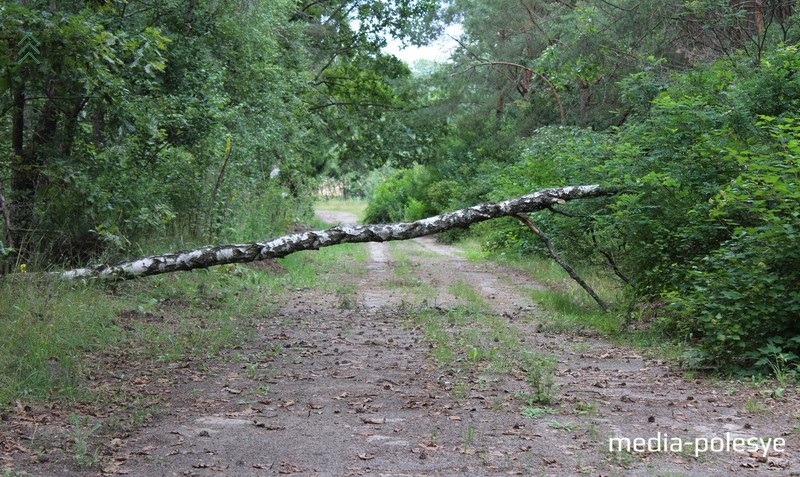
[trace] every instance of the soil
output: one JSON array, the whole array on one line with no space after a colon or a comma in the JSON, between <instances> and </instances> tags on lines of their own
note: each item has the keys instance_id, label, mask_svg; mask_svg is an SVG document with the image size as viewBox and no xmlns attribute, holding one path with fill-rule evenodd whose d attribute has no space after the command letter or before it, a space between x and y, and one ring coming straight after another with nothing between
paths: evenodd
<instances>
[{"instance_id":1,"label":"soil","mask_svg":"<svg viewBox=\"0 0 800 477\"><path fill-rule=\"evenodd\" d=\"M493 264L468 262L458 249L424 238L403 243L416 277L436 300L426 305L446 310L459 302L448 286L457 281L468 282L491 304L491 312L521 331L526 348L555 356L556 403L538 409L547 414L537 418L524 417L518 393L527 386L521 376L476 374L467 392L455 393L452 370L437 365L423 331L408 321L408 313L420 299L405 288L392 286L394 260L388 244L370 243L366 274L350 277L341 272L334 279L351 283L357 291L351 303L335 292L312 289L290 292L278 313L259 323L258 337L248 349L232 350L229 363L178 365L152 379L160 401L158 416L144 419L141 426L104 443L101 461L93 469L80 470L70 461L28 458L22 441L6 438L3 461L31 475L232 476L404 476L449 475L646 476L800 475L800 441L797 426L800 409L794 388L778 399L767 396L762 387L707 378L689 379L684 371L641 350L626 348L586 334L547 332L541 312L523 290L542 286L534 278ZM695 457L692 449L646 452L609 451L611 436L648 439L661 437L660 445L703 438L716 445L738 438L784 438L783 452L704 452ZM325 221L348 223L356 219L351 214L327 212L322 217ZM8 419L19 419L31 410L21 410Z\"/></svg>"}]
</instances>

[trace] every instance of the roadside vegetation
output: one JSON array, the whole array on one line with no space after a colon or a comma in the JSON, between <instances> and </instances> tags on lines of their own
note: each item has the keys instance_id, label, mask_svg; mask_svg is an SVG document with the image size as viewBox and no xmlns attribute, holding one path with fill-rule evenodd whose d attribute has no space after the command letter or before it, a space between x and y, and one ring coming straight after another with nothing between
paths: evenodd
<instances>
[{"instance_id":1,"label":"roadside vegetation","mask_svg":"<svg viewBox=\"0 0 800 477\"><path fill-rule=\"evenodd\" d=\"M124 282L111 285L67 282L21 273L0 283L0 301L5 305L0 311L0 409L6 410L16 402L57 400L102 405L112 402L120 405L135 399L136 395L114 395L104 381L110 371L122 382L133 380L142 369L170 369L175 363L194 362L207 366L231 358L231 350L247 346L254 337L258 322L269 320L288 292L311 288L333 291L344 303L354 291L344 283L325 280L326 271L340 269L343 262L350 264L344 271L353 277L362 275L366 253L362 245L347 245L294 255L279 260L251 265L234 265L161 277L152 280Z\"/></svg>"},{"instance_id":2,"label":"roadside vegetation","mask_svg":"<svg viewBox=\"0 0 800 477\"><path fill-rule=\"evenodd\" d=\"M438 22L419 22L436 16L436 2L399 1L390 10L378 1L357 9L334 2L138 2L31 1L0 4L0 151L0 351L0 408L36 401L104 399L103 390L92 382L93 373L117 359L113 366L167 366L183 360L215 360L250 339L255 321L267 318L285 290L316 286L318 270L336 266L339 254L364 255L363 247L345 247L294 256L263 266L230 266L130 284L60 283L41 278L42 271L102 263L213 244L270 239L299 230L312 221L311 208L322 176L362 173L402 156L417 128L401 114L416 101L408 66L381 51L384 29L409 42L421 42L435 33ZM323 284L335 288L345 306L353 292L343 284ZM18 54L21 41L33 57Z\"/></svg>"},{"instance_id":3,"label":"roadside vegetation","mask_svg":"<svg viewBox=\"0 0 800 477\"><path fill-rule=\"evenodd\" d=\"M78 471L96 470L114 444L167 412L169 397L178 389L234 364L257 383L270 374L269 364L282 351L279 344L257 341L259 329L270 324L290 294L312 288L335 297L337 306L346 310L356 305L354 283L341 277L363 277L367 255L363 244L346 244L336 247L294 254L283 259L244 265L235 265L112 284L90 281L70 282L31 273L17 273L0 281L0 379L0 412L4 422L33 421L31 434L24 436L27 450L36 462L65 462ZM251 399L265 399L270 393L269 383L246 391ZM364 205L340 202L331 203L358 214ZM332 225L310 217L308 227L321 228ZM202 392L196 386L191 392Z\"/></svg>"},{"instance_id":4,"label":"roadside vegetation","mask_svg":"<svg viewBox=\"0 0 800 477\"><path fill-rule=\"evenodd\" d=\"M580 290L555 284L558 294L533 291L565 325L586 321L606 334L627 325L687 349L685 363L728 374L772 374L776 361L796 375L800 364L800 265L798 195L798 70L800 63L795 22L772 10L772 25L756 32L747 14L717 1L678 5L646 2L625 13L610 6L556 7L537 13L545 20L540 29L524 29L531 19L520 11L519 29L528 32L498 44L494 25L512 31L514 7L455 2L454 8L464 19L465 35L452 64L424 79L441 100L433 108L469 104L448 114L438 157L411 167L390 169L383 182L372 188L366 219L376 221L411 220L481 202L501 200L549 187L596 183L617 186L621 192L612 197L557 206L532 218L537 227L550 238L556 250L612 303L613 313L595 313ZM528 261L535 276L548 281L550 253L541 239L512 218L482 223L468 230L444 234L447 241L469 236L491 257L513 263ZM681 28L691 28L679 18L705 25L706 45L682 45ZM676 27L673 38L668 30L639 30L657 18ZM622 43L638 61L628 63L614 54ZM473 76L458 76L467 69Z\"/></svg>"},{"instance_id":5,"label":"roadside vegetation","mask_svg":"<svg viewBox=\"0 0 800 477\"><path fill-rule=\"evenodd\" d=\"M681 359L689 366L737 375L770 375L796 379L800 362L800 165L800 29L794 0L735 5L720 0L591 2L378 0L235 2L55 2L40 0L0 4L0 29L5 47L0 50L0 285L0 396L5 407L19 397L82 399L94 354L130 352L154 363L216 355L247 338L252 320L269 312L281 290L314 286L314 267L334 267L337 253L364 254L358 246L289 257L274 266L286 272L238 266L112 285L48 282L36 273L216 243L270 239L310 223L312 203L318 190L369 199L361 218L369 223L411 220L550 187L592 183L618 188L617 195L556 206L531 218L557 251L612 307L602 312L553 265L543 240L512 218L443 233L442 240L470 239L488 257L525 269L550 287L527 292L549 312L553 329L592 329L607 335L626 333L643 342L686 350ZM408 65L383 50L388 35L405 44L426 44L450 21L464 28L448 62ZM395 286L422 288L400 259ZM20 58L18 42L35 37L36 61ZM341 307L351 307L352 288L337 284ZM464 284L453 283L451 293L471 296ZM349 210L348 202L330 202L332 210Z\"/></svg>"}]
</instances>

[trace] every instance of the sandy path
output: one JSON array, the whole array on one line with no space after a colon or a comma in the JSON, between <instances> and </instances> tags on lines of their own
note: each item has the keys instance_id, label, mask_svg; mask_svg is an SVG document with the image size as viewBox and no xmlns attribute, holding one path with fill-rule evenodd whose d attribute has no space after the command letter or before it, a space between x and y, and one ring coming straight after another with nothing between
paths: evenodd
<instances>
[{"instance_id":1,"label":"sandy path","mask_svg":"<svg viewBox=\"0 0 800 477\"><path fill-rule=\"evenodd\" d=\"M520 330L525 338L519 345L557 357L558 401L542 419L525 419L515 392L525 388L521 377L476 374L467 393L456 398L452 382L463 370L439 368L430 356L428 343L400 310L418 296L393 286L395 262L390 244L366 243L370 255L364 276L337 276L338 281L352 280L357 288L357 307L342 307L337 295L309 289L292 295L277 316L264 320L253 348L237 351L241 358L176 392L173 407L159 422L129 440L121 451L118 468L136 476L381 475L582 475L691 476L740 475L789 475L800 470L793 412L744 387L685 380L663 363L642 357L640 353L585 336L538 333L536 307L517 285L540 286L523 275L488 264L467 262L458 249L423 238L398 245L410 260L413 277L441 309L457 305L458 298L449 292L453 282L469 283L491 307L492 312ZM607 451L608 436L656 437L658 432L685 438L724 436L726 432L739 436L782 437L788 440L788 451L762 463L745 454L726 452L692 457L690 453L619 454ZM327 212L322 217L329 222L351 223L354 216ZM751 398L767 404L766 410L747 413L744 403Z\"/></svg>"}]
</instances>

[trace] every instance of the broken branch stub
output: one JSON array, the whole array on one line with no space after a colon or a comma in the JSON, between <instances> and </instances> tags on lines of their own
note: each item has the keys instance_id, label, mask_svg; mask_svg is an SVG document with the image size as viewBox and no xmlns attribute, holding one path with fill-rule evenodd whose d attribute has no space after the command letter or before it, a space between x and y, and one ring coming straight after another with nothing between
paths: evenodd
<instances>
[{"instance_id":1,"label":"broken branch stub","mask_svg":"<svg viewBox=\"0 0 800 477\"><path fill-rule=\"evenodd\" d=\"M58 272L59 277L70 279L91 278L114 280L122 280L180 271L186 271L233 263L243 263L274 258L280 258L299 251L317 249L338 244L364 242L379 242L410 239L442 232L454 228L463 228L472 224L492 219L541 210L565 201L612 195L618 191L597 185L581 185L547 189L498 203L487 203L412 222L401 223L336 227L321 231L311 231L284 236L267 242L256 242L243 244L208 246L193 250L146 257L135 260Z\"/></svg>"}]
</instances>

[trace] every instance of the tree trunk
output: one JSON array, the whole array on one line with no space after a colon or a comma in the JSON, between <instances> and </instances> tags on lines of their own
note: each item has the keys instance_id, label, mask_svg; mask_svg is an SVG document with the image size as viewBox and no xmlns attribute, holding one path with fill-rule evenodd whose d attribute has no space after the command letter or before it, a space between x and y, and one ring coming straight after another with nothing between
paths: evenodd
<instances>
[{"instance_id":1,"label":"tree trunk","mask_svg":"<svg viewBox=\"0 0 800 477\"><path fill-rule=\"evenodd\" d=\"M7 204L6 206L5 191L1 180L0 183L0 213L2 213L4 228L5 229L6 245L9 248L15 248L15 243L14 238L12 232L12 227L11 218Z\"/></svg>"},{"instance_id":2,"label":"tree trunk","mask_svg":"<svg viewBox=\"0 0 800 477\"><path fill-rule=\"evenodd\" d=\"M412 222L405 223L336 227L323 231L312 231L289 235L267 242L258 242L234 245L210 246L190 251L147 257L132 261L122 262L112 265L107 264L57 273L60 277L69 279L82 278L96 278L114 280L132 279L152 275L203 268L233 263L242 263L281 257L303 250L313 250L342 243L379 242L410 239L442 232L454 228L462 228L482 221L529 212L538 211L569 200L613 195L617 190L595 185L583 185L541 190L535 193L498 203L488 203Z\"/></svg>"},{"instance_id":3,"label":"tree trunk","mask_svg":"<svg viewBox=\"0 0 800 477\"><path fill-rule=\"evenodd\" d=\"M33 194L35 179L33 172L35 168L32 160L26 152L25 144L26 110L25 83L17 83L13 87L12 128L11 141L13 156L11 167L11 193L8 199L8 222L9 226L23 227L31 221ZM23 236L14 228L8 228L8 240L19 246L23 242Z\"/></svg>"}]
</instances>

